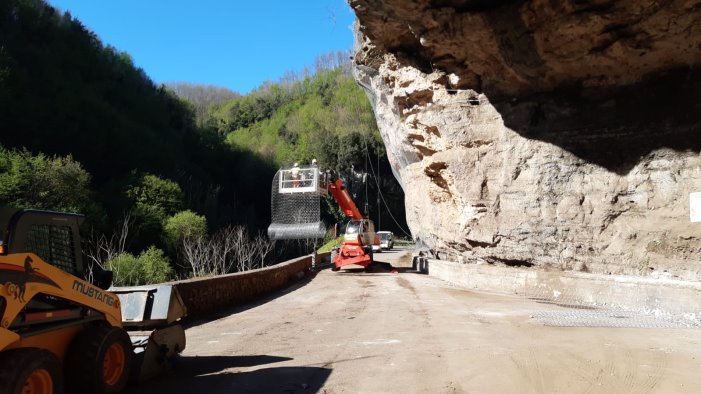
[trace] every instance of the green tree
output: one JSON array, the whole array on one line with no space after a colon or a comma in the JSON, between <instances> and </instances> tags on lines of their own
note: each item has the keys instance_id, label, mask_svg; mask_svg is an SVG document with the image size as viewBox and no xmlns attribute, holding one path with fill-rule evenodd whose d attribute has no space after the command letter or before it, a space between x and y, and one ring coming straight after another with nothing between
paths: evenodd
<instances>
[{"instance_id":1,"label":"green tree","mask_svg":"<svg viewBox=\"0 0 701 394\"><path fill-rule=\"evenodd\" d=\"M106 269L113 272L113 284L116 286L131 286L143 284L143 270L140 266L137 258L133 255L127 252L125 252L118 255L106 263Z\"/></svg>"},{"instance_id":2,"label":"green tree","mask_svg":"<svg viewBox=\"0 0 701 394\"><path fill-rule=\"evenodd\" d=\"M150 206L154 208L164 216L173 214L181 209L183 205L183 195L180 186L174 181L167 179L163 179L151 174L144 174L138 178L138 182L127 190L127 194L137 206Z\"/></svg>"},{"instance_id":3,"label":"green tree","mask_svg":"<svg viewBox=\"0 0 701 394\"><path fill-rule=\"evenodd\" d=\"M49 157L41 153L35 155L26 150L19 151L7 149L0 147L0 204L25 208L47 209L61 211L87 213L94 213L96 209L94 202L91 200L92 194L90 187L90 174L77 162L69 155L65 157Z\"/></svg>"},{"instance_id":4,"label":"green tree","mask_svg":"<svg viewBox=\"0 0 701 394\"><path fill-rule=\"evenodd\" d=\"M161 241L164 221L169 216L179 211L183 205L183 194L180 187L176 182L150 174L143 174L136 177L136 181L127 187L126 194L132 204L131 212L135 220L138 231L135 242L132 246L138 250L152 244L162 245Z\"/></svg>"},{"instance_id":5,"label":"green tree","mask_svg":"<svg viewBox=\"0 0 701 394\"><path fill-rule=\"evenodd\" d=\"M198 215L191 211L187 210L178 213L166 219L164 226L164 230L163 234L167 245L173 251L178 250L182 244L183 239L190 237L206 236L207 232L207 222L205 217Z\"/></svg>"}]
</instances>

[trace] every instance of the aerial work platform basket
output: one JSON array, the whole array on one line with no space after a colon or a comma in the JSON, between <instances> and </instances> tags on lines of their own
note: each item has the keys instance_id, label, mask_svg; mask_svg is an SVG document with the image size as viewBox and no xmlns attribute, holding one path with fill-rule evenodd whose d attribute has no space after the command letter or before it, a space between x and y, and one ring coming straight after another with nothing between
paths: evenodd
<instances>
[{"instance_id":1,"label":"aerial work platform basket","mask_svg":"<svg viewBox=\"0 0 701 394\"><path fill-rule=\"evenodd\" d=\"M278 184L278 192L283 194L298 193L317 193L317 196L327 194L325 173L321 173L316 166L312 166L304 168L296 167L285 169L280 169L275 178Z\"/></svg>"},{"instance_id":2,"label":"aerial work platform basket","mask_svg":"<svg viewBox=\"0 0 701 394\"><path fill-rule=\"evenodd\" d=\"M307 167L295 167L280 169L276 174L272 182L271 205L272 221L268 229L269 238L275 240L298 239L314 239L323 238L326 233L326 227L321 218L321 196L327 194L326 174L319 171L315 165Z\"/></svg>"}]
</instances>

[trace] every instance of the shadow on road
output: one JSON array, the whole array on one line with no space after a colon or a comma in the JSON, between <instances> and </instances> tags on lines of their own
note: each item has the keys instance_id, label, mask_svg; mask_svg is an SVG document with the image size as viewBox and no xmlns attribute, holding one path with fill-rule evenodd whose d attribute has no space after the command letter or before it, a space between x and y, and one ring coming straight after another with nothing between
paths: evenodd
<instances>
[{"instance_id":1,"label":"shadow on road","mask_svg":"<svg viewBox=\"0 0 701 394\"><path fill-rule=\"evenodd\" d=\"M243 372L228 372L217 374L199 374L195 376L184 376L177 372L179 368L175 367L177 375L167 376L144 384L138 387L132 387L128 392L133 394L164 393L172 394L177 393L310 393L319 392L331 373L333 369L318 367L275 367ZM193 359L201 359L209 357L189 357ZM290 359L282 357L278 357L281 361ZM268 357L277 358L272 356L250 356L255 357ZM229 357L235 359L241 357Z\"/></svg>"},{"instance_id":2,"label":"shadow on road","mask_svg":"<svg viewBox=\"0 0 701 394\"><path fill-rule=\"evenodd\" d=\"M419 273L415 267L396 267L389 263L378 260L376 260L366 268L341 268L341 270L337 273L341 275L351 276L357 274L385 274L392 273L390 274L403 273Z\"/></svg>"},{"instance_id":3,"label":"shadow on road","mask_svg":"<svg viewBox=\"0 0 701 394\"><path fill-rule=\"evenodd\" d=\"M267 364L292 360L292 358L266 355L252 355L248 356L183 356L176 358L176 362L173 368L173 372L180 376L194 376L215 373L231 368L244 367L250 367Z\"/></svg>"},{"instance_id":4,"label":"shadow on road","mask_svg":"<svg viewBox=\"0 0 701 394\"><path fill-rule=\"evenodd\" d=\"M410 273L411 274L422 274L416 270L410 267L398 267L392 269L395 271L383 270L371 270L369 271L361 268L357 269L356 268L348 269L342 269L335 274L339 275L348 276L384 276L396 274Z\"/></svg>"},{"instance_id":5,"label":"shadow on road","mask_svg":"<svg viewBox=\"0 0 701 394\"><path fill-rule=\"evenodd\" d=\"M304 278L296 281L284 288L251 301L247 302L244 304L224 309L216 313L213 313L207 317L194 319L186 318L182 324L185 328L189 328L193 327L226 317L233 314L242 312L262 305L266 303L288 294L305 286L314 278L315 274L311 274Z\"/></svg>"}]
</instances>

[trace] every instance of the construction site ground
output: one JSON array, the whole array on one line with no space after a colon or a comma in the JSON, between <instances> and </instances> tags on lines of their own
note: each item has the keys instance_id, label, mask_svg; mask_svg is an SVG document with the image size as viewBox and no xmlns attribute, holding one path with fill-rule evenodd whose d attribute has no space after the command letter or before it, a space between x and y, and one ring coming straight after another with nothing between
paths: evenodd
<instances>
[{"instance_id":1,"label":"construction site ground","mask_svg":"<svg viewBox=\"0 0 701 394\"><path fill-rule=\"evenodd\" d=\"M411 271L411 253L407 250L394 250L376 255L376 259L400 268L398 273L356 270L333 272L327 269L269 298L224 313L214 320L191 322L187 332L187 348L169 374L129 390L135 393L525 393L701 393L701 329L663 328L559 327L546 325L534 316L544 312L555 312L569 307L518 297L473 292L451 286L441 280Z\"/></svg>"}]
</instances>

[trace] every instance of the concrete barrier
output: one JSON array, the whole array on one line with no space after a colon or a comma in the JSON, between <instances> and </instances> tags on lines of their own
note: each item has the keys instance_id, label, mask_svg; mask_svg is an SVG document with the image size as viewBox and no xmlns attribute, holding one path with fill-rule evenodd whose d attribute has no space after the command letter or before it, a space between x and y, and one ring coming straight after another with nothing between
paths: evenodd
<instances>
[{"instance_id":1,"label":"concrete barrier","mask_svg":"<svg viewBox=\"0 0 701 394\"><path fill-rule=\"evenodd\" d=\"M467 264L442 260L426 259L426 269L430 275L459 286L481 291L522 295L527 297L571 305L586 305L598 307L608 307L632 311L639 311L652 314L683 315L693 318L701 318L701 283L667 279L593 274L576 272L546 271L512 267L502 267L485 264Z\"/></svg>"},{"instance_id":2,"label":"concrete barrier","mask_svg":"<svg viewBox=\"0 0 701 394\"><path fill-rule=\"evenodd\" d=\"M207 278L197 278L173 282L173 284L178 290L187 308L189 317L202 317L255 299L285 287L291 282L302 277L305 271L309 270L312 264L312 256L308 255L260 269Z\"/></svg>"}]
</instances>

